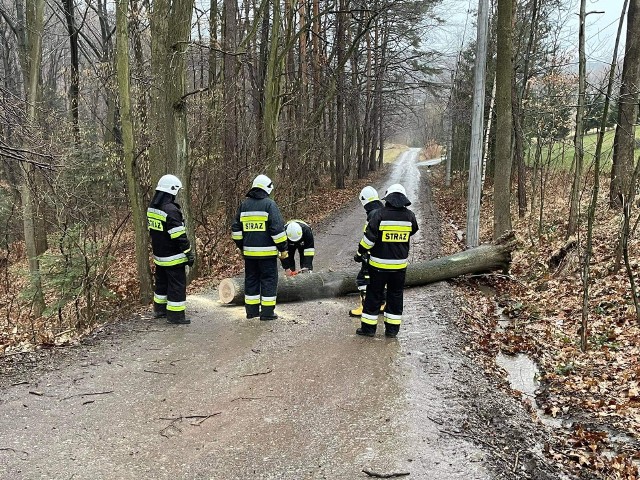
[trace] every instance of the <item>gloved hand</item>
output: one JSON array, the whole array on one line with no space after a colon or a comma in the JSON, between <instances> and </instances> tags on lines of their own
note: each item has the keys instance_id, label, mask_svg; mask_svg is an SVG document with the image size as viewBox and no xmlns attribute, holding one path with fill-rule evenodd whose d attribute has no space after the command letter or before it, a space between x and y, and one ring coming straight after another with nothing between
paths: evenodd
<instances>
[{"instance_id":1,"label":"gloved hand","mask_svg":"<svg viewBox=\"0 0 640 480\"><path fill-rule=\"evenodd\" d=\"M288 251L285 250L278 253L278 258L282 260L288 258Z\"/></svg>"},{"instance_id":2,"label":"gloved hand","mask_svg":"<svg viewBox=\"0 0 640 480\"><path fill-rule=\"evenodd\" d=\"M285 275L291 277L297 275L298 273L297 271L289 269L286 269L285 271Z\"/></svg>"},{"instance_id":3,"label":"gloved hand","mask_svg":"<svg viewBox=\"0 0 640 480\"><path fill-rule=\"evenodd\" d=\"M364 262L363 261L363 259L360 253L356 253L353 258L355 262L360 263Z\"/></svg>"},{"instance_id":4,"label":"gloved hand","mask_svg":"<svg viewBox=\"0 0 640 480\"><path fill-rule=\"evenodd\" d=\"M186 253L187 259L186 265L190 267L193 266L193 265L195 261L195 257L192 251L190 251Z\"/></svg>"}]
</instances>

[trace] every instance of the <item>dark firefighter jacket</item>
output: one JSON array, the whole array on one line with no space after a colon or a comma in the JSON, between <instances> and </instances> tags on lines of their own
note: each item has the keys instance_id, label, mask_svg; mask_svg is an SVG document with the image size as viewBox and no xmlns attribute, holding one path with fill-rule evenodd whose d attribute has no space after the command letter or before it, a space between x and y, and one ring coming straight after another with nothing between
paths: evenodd
<instances>
[{"instance_id":1,"label":"dark firefighter jacket","mask_svg":"<svg viewBox=\"0 0 640 480\"><path fill-rule=\"evenodd\" d=\"M310 226L306 222L299 220L292 220L285 224L285 231L290 222L296 222L301 226L302 232L302 238L297 242L288 241L288 250L289 256L281 261L283 269L293 269L295 265L294 255L297 250L302 250L301 255L301 268L313 269L312 263L315 253L313 232Z\"/></svg>"},{"instance_id":2,"label":"dark firefighter jacket","mask_svg":"<svg viewBox=\"0 0 640 480\"><path fill-rule=\"evenodd\" d=\"M247 194L238 209L232 228L232 237L236 244L242 251L245 257L254 259L271 258L276 257L279 251L283 253L287 248L287 239L281 214L276 204L265 191L259 188L252 188Z\"/></svg>"},{"instance_id":3,"label":"dark firefighter jacket","mask_svg":"<svg viewBox=\"0 0 640 480\"><path fill-rule=\"evenodd\" d=\"M175 202L175 197L167 192L156 191L147 211L148 228L150 233L154 260L155 264L162 266L174 266L188 262L187 254L192 250L187 236L180 205Z\"/></svg>"},{"instance_id":4,"label":"dark firefighter jacket","mask_svg":"<svg viewBox=\"0 0 640 480\"><path fill-rule=\"evenodd\" d=\"M363 231L366 231L366 227L373 214L377 209L382 208L384 207L383 203L379 200L375 200L368 203L364 206L365 211L367 214L367 222L364 227Z\"/></svg>"},{"instance_id":5,"label":"dark firefighter jacket","mask_svg":"<svg viewBox=\"0 0 640 480\"><path fill-rule=\"evenodd\" d=\"M366 229L358 249L360 255L369 253L369 266L379 269L388 270L398 270L406 268L408 264L409 244L409 238L419 230L414 213L405 207L411 204L407 197L399 193L392 193L386 197L386 204L383 208L375 209L369 217Z\"/></svg>"}]
</instances>

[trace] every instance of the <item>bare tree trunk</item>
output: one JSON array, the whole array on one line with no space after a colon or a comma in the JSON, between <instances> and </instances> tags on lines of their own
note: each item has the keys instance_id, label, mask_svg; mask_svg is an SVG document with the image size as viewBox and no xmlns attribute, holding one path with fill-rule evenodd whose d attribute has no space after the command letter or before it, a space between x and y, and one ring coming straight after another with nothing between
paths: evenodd
<instances>
[{"instance_id":1,"label":"bare tree trunk","mask_svg":"<svg viewBox=\"0 0 640 480\"><path fill-rule=\"evenodd\" d=\"M265 81L264 112L264 117L263 122L265 157L268 166L266 172L274 178L278 161L278 155L276 142L282 104L282 100L280 95L284 56L281 51L280 44L282 33L280 4L279 0L273 1L273 17L269 47Z\"/></svg>"},{"instance_id":2,"label":"bare tree trunk","mask_svg":"<svg viewBox=\"0 0 640 480\"><path fill-rule=\"evenodd\" d=\"M581 331L581 351L587 351L588 327L588 313L590 273L590 263L592 255L593 225L594 225L599 191L601 154L603 141L606 128L609 106L615 78L616 63L620 39L628 0L625 0L620 18L609 74L609 79L600 126L598 133L594 163L594 185L588 215L587 238L586 237L585 255L583 267L583 297Z\"/></svg>"},{"instance_id":3,"label":"bare tree trunk","mask_svg":"<svg viewBox=\"0 0 640 480\"><path fill-rule=\"evenodd\" d=\"M511 152L511 146L513 127L511 92L513 72L512 61L512 44L513 0L498 0L497 52L496 77L496 163L494 178L494 238L498 238L512 228L511 223L510 203L511 195L511 169L512 165Z\"/></svg>"},{"instance_id":4,"label":"bare tree trunk","mask_svg":"<svg viewBox=\"0 0 640 480\"><path fill-rule=\"evenodd\" d=\"M135 235L135 251L137 271L140 284L140 302L147 305L151 300L153 287L149 259L149 242L145 219L145 209L138 170L135 164L135 143L131 109L129 71L130 73L128 33L128 0L118 0L116 6L116 68L120 107L123 148L129 200Z\"/></svg>"},{"instance_id":5,"label":"bare tree trunk","mask_svg":"<svg viewBox=\"0 0 640 480\"><path fill-rule=\"evenodd\" d=\"M341 189L345 188L344 167L344 133L345 129L344 125L345 69L346 60L345 55L345 20L346 0L339 0L339 10L337 14L336 41L337 63L338 63L336 75L336 133L335 156L335 184L336 188Z\"/></svg>"},{"instance_id":6,"label":"bare tree trunk","mask_svg":"<svg viewBox=\"0 0 640 480\"><path fill-rule=\"evenodd\" d=\"M579 49L579 75L578 98L578 105L576 111L576 120L574 142L575 159L574 157L575 168L570 200L570 209L567 232L567 237L573 235L576 231L579 219L579 198L582 180L584 151L583 141L583 127L585 104L586 82L586 59L585 46L586 0L581 0L580 6Z\"/></svg>"},{"instance_id":7,"label":"bare tree trunk","mask_svg":"<svg viewBox=\"0 0 640 480\"><path fill-rule=\"evenodd\" d=\"M624 61L623 65L620 91L617 125L614 138L613 159L609 197L611 208L621 208L620 195L629 191L629 184L632 174L634 162L635 136L635 127L638 115L638 99L640 88L640 0L630 0L627 16L627 26Z\"/></svg>"},{"instance_id":8,"label":"bare tree trunk","mask_svg":"<svg viewBox=\"0 0 640 480\"><path fill-rule=\"evenodd\" d=\"M524 61L522 85L520 89L516 89L516 109L514 113L515 141L515 153L517 161L518 173L518 209L519 217L522 218L526 215L527 208L526 185L526 171L524 157L524 137L523 126L524 116L523 101L526 96L528 83L530 59L534 43L539 9L539 0L533 0L531 7L531 17L529 29L529 36Z\"/></svg>"},{"instance_id":9,"label":"bare tree trunk","mask_svg":"<svg viewBox=\"0 0 640 480\"><path fill-rule=\"evenodd\" d=\"M78 113L79 95L79 66L78 43L78 32L75 26L75 9L74 0L64 0L64 11L70 43L70 76L69 99L73 133L76 144L79 142L79 117Z\"/></svg>"},{"instance_id":10,"label":"bare tree trunk","mask_svg":"<svg viewBox=\"0 0 640 480\"><path fill-rule=\"evenodd\" d=\"M39 237L47 234L38 228L38 209L35 193L38 172L30 162L23 167L23 182L21 188L21 192L23 212L23 224L25 241L32 287L34 292L33 303L33 312L37 317L41 314L45 306L40 275L40 267L39 256L47 247L39 241ZM36 105L40 94L40 76L42 61L42 42L45 0L27 0L26 7L26 34L25 68L24 76L26 87L27 110L26 121L30 128L36 129L37 111Z\"/></svg>"},{"instance_id":11,"label":"bare tree trunk","mask_svg":"<svg viewBox=\"0 0 640 480\"><path fill-rule=\"evenodd\" d=\"M492 244L486 244L448 256L410 264L407 270L405 286L418 286L453 278L461 275L483 273L499 270L507 273L511 262L511 254L517 245L514 234L510 232ZM302 301L318 298L329 298L358 292L355 281L358 270L350 269L330 272L315 272L311 274L301 274L294 277L286 277L279 280L278 291L278 302ZM244 304L244 277L234 277L221 280L219 287L219 298L223 304Z\"/></svg>"}]
</instances>

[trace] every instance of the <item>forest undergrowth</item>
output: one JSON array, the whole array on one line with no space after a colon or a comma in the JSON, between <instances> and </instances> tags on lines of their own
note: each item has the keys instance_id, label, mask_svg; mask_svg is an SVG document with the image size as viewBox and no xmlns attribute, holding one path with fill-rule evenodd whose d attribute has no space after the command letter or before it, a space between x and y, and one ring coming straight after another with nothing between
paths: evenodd
<instances>
[{"instance_id":1,"label":"forest undergrowth","mask_svg":"<svg viewBox=\"0 0 640 480\"><path fill-rule=\"evenodd\" d=\"M580 343L583 295L582 262L586 240L586 218L590 187L583 195L582 228L574 238L565 239L569 207L567 200L571 182L567 172L557 172L550 176L543 197L538 190L525 218L519 218L515 207L512 213L514 231L519 243L508 275L496 274L466 277L453 281L464 297L461 322L471 339L468 349L483 360L486 370L502 378L507 377L495 360L499 353L506 355L526 354L537 363L540 372L535 404L503 382L513 394L521 396L535 420L550 427L558 441L553 447L545 446L546 454L555 461L563 464L580 477L634 480L639 478L640 448L640 327L631 296L631 289L624 263L616 270L616 253L623 215L608 208L608 178L601 187L594 228L587 336L589 348L583 353ZM433 170L433 187L435 200L442 215L443 255L465 249L466 199L462 192L466 178L454 176L451 188L444 188L444 166ZM481 242L491 242L492 221L491 201L484 201L481 210ZM637 235L629 240L629 258L637 286L640 271L637 258L640 244ZM492 196L492 189L485 187L484 196Z\"/></svg>"}]
</instances>

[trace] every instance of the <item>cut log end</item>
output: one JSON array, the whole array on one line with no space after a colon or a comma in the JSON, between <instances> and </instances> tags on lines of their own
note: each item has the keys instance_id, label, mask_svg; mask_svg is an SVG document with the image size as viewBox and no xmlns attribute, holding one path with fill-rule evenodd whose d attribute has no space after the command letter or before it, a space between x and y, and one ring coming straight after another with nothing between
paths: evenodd
<instances>
[{"instance_id":1,"label":"cut log end","mask_svg":"<svg viewBox=\"0 0 640 480\"><path fill-rule=\"evenodd\" d=\"M236 285L231 278L226 278L221 281L219 285L219 298L222 303L227 304L232 303L237 293Z\"/></svg>"}]
</instances>

